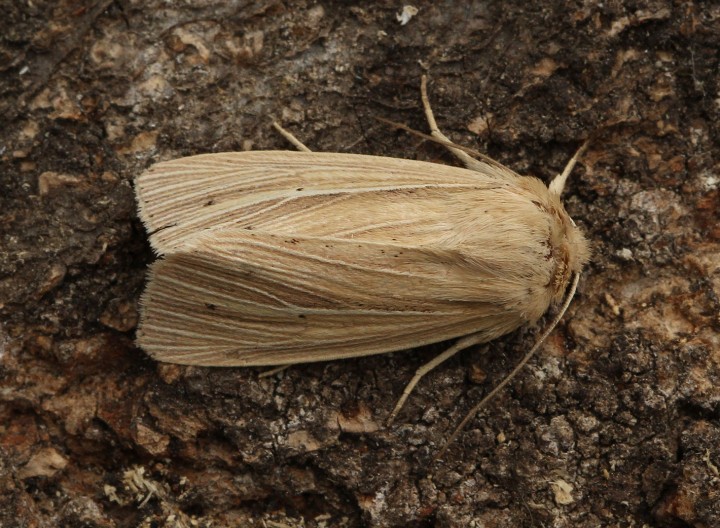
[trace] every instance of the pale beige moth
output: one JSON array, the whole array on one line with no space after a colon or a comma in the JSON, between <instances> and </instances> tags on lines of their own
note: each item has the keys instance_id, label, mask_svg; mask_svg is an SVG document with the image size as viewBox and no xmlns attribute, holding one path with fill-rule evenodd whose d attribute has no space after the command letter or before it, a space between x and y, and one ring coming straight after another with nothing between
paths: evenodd
<instances>
[{"instance_id":1,"label":"pale beige moth","mask_svg":"<svg viewBox=\"0 0 720 528\"><path fill-rule=\"evenodd\" d=\"M578 276L588 257L588 242L565 210L559 196L575 158L548 188L538 178L521 176L489 158L472 159L464 151L449 147L469 168L385 157L348 154L279 151L230 152L198 155L157 163L135 181L140 216L150 235L150 244L160 258L151 265L147 288L141 300L141 319L137 340L141 347L159 361L206 366L272 366L339 359L403 350L465 336L434 365L466 346L492 340L540 318L552 304L562 299L574 274ZM423 83L423 98L433 135L443 142L449 141L438 130L428 105Z\"/></svg>"}]
</instances>

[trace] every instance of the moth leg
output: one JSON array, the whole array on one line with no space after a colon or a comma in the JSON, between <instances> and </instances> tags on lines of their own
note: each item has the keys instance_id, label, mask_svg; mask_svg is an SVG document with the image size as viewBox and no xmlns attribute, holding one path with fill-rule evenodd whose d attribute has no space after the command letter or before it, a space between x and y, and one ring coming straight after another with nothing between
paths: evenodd
<instances>
[{"instance_id":1,"label":"moth leg","mask_svg":"<svg viewBox=\"0 0 720 528\"><path fill-rule=\"evenodd\" d=\"M299 150L303 152L313 152L299 140L291 133L282 127L274 120L273 126L282 136L292 144Z\"/></svg>"},{"instance_id":2,"label":"moth leg","mask_svg":"<svg viewBox=\"0 0 720 528\"><path fill-rule=\"evenodd\" d=\"M471 334L460 339L452 346L425 364L418 368L415 374L411 380L406 386L394 409L390 414L386 421L387 425L391 424L404 405L407 399L421 378L442 363L460 351L471 346L488 341L485 333L477 333Z\"/></svg>"},{"instance_id":3,"label":"moth leg","mask_svg":"<svg viewBox=\"0 0 720 528\"><path fill-rule=\"evenodd\" d=\"M551 182L549 186L549 191L559 197L563 190L567 179L575 166L578 160L587 149L590 142L590 138L583 143L568 162L562 173L557 175Z\"/></svg>"},{"instance_id":4,"label":"moth leg","mask_svg":"<svg viewBox=\"0 0 720 528\"><path fill-rule=\"evenodd\" d=\"M431 130L431 135L436 138L446 143L453 144L453 142L439 130L433 114L427 93L427 78L424 74L421 79L421 96L424 109L429 126ZM465 152L461 150L445 144L444 146L462 163L469 169L484 172L486 164L473 158Z\"/></svg>"},{"instance_id":5,"label":"moth leg","mask_svg":"<svg viewBox=\"0 0 720 528\"><path fill-rule=\"evenodd\" d=\"M292 366L293 365L283 365L279 366L263 372L258 375L259 378L264 378L272 376L278 373L283 371L288 368Z\"/></svg>"}]
</instances>

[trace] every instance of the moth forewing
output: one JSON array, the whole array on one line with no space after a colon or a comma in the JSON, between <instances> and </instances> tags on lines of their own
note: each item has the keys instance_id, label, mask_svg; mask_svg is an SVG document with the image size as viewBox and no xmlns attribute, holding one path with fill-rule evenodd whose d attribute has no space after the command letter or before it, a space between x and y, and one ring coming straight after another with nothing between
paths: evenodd
<instances>
[{"instance_id":1,"label":"moth forewing","mask_svg":"<svg viewBox=\"0 0 720 528\"><path fill-rule=\"evenodd\" d=\"M392 200L397 193L410 193L433 188L481 189L493 186L507 187L520 178L513 173L489 166L481 176L477 172L441 165L393 158L347 154L290 152L284 151L255 151L205 154L162 162L153 166L136 180L136 193L140 216L150 234L150 243L160 255L174 248L181 248L190 239L207 230L216 230L233 225L255 226L258 217L271 222L290 222L292 218L282 217L279 213L288 214L287 201L298 207L312 204L313 209L301 215L299 210L293 213L309 221L322 222L322 209L339 196L365 195L377 208L386 205L392 210ZM385 221L382 212L377 212L377 218L363 217L363 224L372 225Z\"/></svg>"}]
</instances>

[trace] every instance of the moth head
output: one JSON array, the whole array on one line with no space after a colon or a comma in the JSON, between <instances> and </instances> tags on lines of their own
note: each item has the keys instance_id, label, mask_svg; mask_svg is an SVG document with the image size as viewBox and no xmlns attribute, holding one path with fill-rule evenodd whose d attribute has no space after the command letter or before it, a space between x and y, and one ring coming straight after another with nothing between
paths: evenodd
<instances>
[{"instance_id":1,"label":"moth head","mask_svg":"<svg viewBox=\"0 0 720 528\"><path fill-rule=\"evenodd\" d=\"M563 297L573 274L579 274L590 257L590 245L583 233L567 213L559 200L552 212L556 219L559 230L554 245L554 251L555 267L551 284L554 302L559 302Z\"/></svg>"}]
</instances>

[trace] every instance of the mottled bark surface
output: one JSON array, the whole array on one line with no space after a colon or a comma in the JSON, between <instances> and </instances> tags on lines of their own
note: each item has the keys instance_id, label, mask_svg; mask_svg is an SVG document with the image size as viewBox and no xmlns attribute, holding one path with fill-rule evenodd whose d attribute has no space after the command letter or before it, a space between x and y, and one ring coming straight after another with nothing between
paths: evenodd
<instances>
[{"instance_id":1,"label":"mottled bark surface","mask_svg":"<svg viewBox=\"0 0 720 528\"><path fill-rule=\"evenodd\" d=\"M0 184L0 527L267 526L478 527L717 526L720 515L720 230L719 57L720 9L716 3L655 0L616 2L498 1L416 3L420 11L404 26L396 18L401 2L320 2L4 1L0 26ZM382 424L415 369L442 349L443 345L367 358L296 366L274 377L258 379L259 369L207 369L158 364L132 345L146 266L153 258L135 211L132 180L153 162L198 153L250 149L290 148L269 126L276 117L314 150L376 154L453 163L442 148L376 122L377 115L427 131L419 103L420 75L427 70L439 126L458 143L483 150L516 171L549 180L588 135L598 133L566 190L567 209L593 242L594 254L573 306L540 354L461 435L440 463L432 463L450 428L508 371L532 343L537 329L529 328L457 356L423 379L393 427Z\"/></svg>"}]
</instances>

